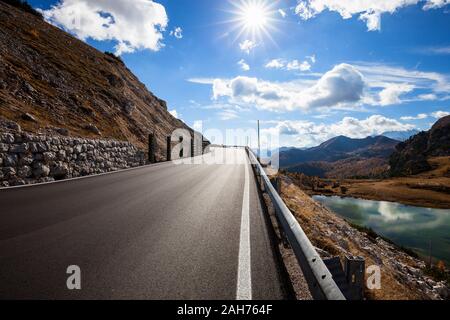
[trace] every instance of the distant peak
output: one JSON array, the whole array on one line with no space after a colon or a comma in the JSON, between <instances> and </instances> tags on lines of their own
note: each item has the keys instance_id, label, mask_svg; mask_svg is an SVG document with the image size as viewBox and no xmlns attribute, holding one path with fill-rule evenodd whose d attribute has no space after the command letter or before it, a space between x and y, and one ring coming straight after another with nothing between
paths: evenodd
<instances>
[{"instance_id":1,"label":"distant peak","mask_svg":"<svg viewBox=\"0 0 450 320\"><path fill-rule=\"evenodd\" d=\"M415 129L411 129L413 130L401 131L391 131L383 133L381 136L389 138L394 140L401 141L405 141L409 139L410 137L414 136L420 132L421 131L419 131Z\"/></svg>"}]
</instances>

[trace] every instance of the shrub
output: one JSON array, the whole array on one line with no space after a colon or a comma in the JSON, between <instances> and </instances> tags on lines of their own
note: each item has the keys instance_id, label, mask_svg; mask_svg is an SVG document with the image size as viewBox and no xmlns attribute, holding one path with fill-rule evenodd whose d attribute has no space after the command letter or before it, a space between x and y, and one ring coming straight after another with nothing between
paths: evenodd
<instances>
[{"instance_id":1,"label":"shrub","mask_svg":"<svg viewBox=\"0 0 450 320\"><path fill-rule=\"evenodd\" d=\"M112 58L116 61L120 63L120 64L124 64L124 63L120 56L117 56L113 53L106 51L105 54L106 55Z\"/></svg>"},{"instance_id":2,"label":"shrub","mask_svg":"<svg viewBox=\"0 0 450 320\"><path fill-rule=\"evenodd\" d=\"M450 285L450 274L449 272L445 270L445 264L443 268L439 266L428 266L423 269L424 273L432 278L437 281L445 281L449 287Z\"/></svg>"},{"instance_id":3,"label":"shrub","mask_svg":"<svg viewBox=\"0 0 450 320\"><path fill-rule=\"evenodd\" d=\"M367 227L352 223L349 223L352 227L361 232L366 234L370 241L371 240L373 242L377 241L375 240L380 236L372 229Z\"/></svg>"},{"instance_id":4,"label":"shrub","mask_svg":"<svg viewBox=\"0 0 450 320\"><path fill-rule=\"evenodd\" d=\"M43 19L43 17L41 13L36 10L29 4L24 0L0 0L1 1L5 3L20 9L25 12L31 13L32 14L41 19Z\"/></svg>"},{"instance_id":5,"label":"shrub","mask_svg":"<svg viewBox=\"0 0 450 320\"><path fill-rule=\"evenodd\" d=\"M405 253L414 258L419 259L420 259L420 256L414 251L410 249L403 246L397 244L391 240L378 234L371 228L370 228L353 223L349 222L350 226L359 231L366 234L370 241L374 242L375 243L377 238L381 238L382 239L388 243L394 246L399 250Z\"/></svg>"}]
</instances>

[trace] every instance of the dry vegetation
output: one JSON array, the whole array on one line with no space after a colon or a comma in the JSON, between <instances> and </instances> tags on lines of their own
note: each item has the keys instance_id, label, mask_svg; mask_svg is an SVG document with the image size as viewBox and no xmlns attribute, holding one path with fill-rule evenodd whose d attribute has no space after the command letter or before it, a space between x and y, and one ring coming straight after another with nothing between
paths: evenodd
<instances>
[{"instance_id":1,"label":"dry vegetation","mask_svg":"<svg viewBox=\"0 0 450 320\"><path fill-rule=\"evenodd\" d=\"M381 177L386 176L389 169L388 159L382 158L368 158L353 157L333 162L326 162L324 161L304 163L287 168L286 170L293 173L300 172L304 172L310 175L314 175L326 178L364 178Z\"/></svg>"},{"instance_id":2,"label":"dry vegetation","mask_svg":"<svg viewBox=\"0 0 450 320\"><path fill-rule=\"evenodd\" d=\"M413 176L393 178L381 180L361 179L321 179L300 174L289 173L290 177L309 194L321 194L360 198L372 200L376 200L397 202L410 205L446 209L450 209L450 157L436 157L428 160L434 170Z\"/></svg>"}]
</instances>

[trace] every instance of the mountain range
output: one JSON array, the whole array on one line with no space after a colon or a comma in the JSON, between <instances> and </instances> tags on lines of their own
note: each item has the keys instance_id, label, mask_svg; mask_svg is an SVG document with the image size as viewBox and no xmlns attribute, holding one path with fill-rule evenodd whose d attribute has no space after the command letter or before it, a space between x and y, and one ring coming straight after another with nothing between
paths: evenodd
<instances>
[{"instance_id":1,"label":"mountain range","mask_svg":"<svg viewBox=\"0 0 450 320\"><path fill-rule=\"evenodd\" d=\"M343 136L338 136L327 141L316 147L305 149L289 149L274 155L279 157L280 167L288 171L293 172L303 173L307 175L323 177L369 177L379 175L388 170L388 160L390 155L394 152L395 148L399 141L383 136L369 137L362 139L354 139Z\"/></svg>"},{"instance_id":2,"label":"mountain range","mask_svg":"<svg viewBox=\"0 0 450 320\"><path fill-rule=\"evenodd\" d=\"M279 156L280 167L286 168L290 171L308 171L304 174L309 174L313 172L320 176L324 175L324 171L330 171L328 167L330 163L334 163L345 160L359 161L362 159L384 159L386 163L388 158L395 149L395 146L400 142L383 136L369 137L362 139L354 139L343 136L338 136L327 141L316 147L303 150L301 149L291 149L280 152L274 156Z\"/></svg>"},{"instance_id":3,"label":"mountain range","mask_svg":"<svg viewBox=\"0 0 450 320\"><path fill-rule=\"evenodd\" d=\"M445 157L450 155L450 115L441 119L427 132L421 132L414 130L406 132L396 132L386 133L380 136L374 136L361 139L354 139L343 136L333 138L315 147L306 149L288 148L282 148L274 156L279 158L280 167L290 172L302 173L311 176L316 176L324 178L348 178L361 177L366 178L390 176L399 176L412 175L433 169L427 160L431 157ZM406 141L402 141L390 138L386 134Z\"/></svg>"}]
</instances>

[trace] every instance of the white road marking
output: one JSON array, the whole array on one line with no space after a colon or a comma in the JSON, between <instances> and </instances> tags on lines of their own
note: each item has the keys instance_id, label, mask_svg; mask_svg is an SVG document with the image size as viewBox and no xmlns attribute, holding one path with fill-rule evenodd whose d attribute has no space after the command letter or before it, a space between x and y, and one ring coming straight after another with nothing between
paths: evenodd
<instances>
[{"instance_id":1,"label":"white road marking","mask_svg":"<svg viewBox=\"0 0 450 320\"><path fill-rule=\"evenodd\" d=\"M239 255L238 266L237 288L236 299L239 300L252 300L251 268L251 259L250 236L250 224L249 201L250 186L249 177L249 172L247 159L247 155L244 153L245 176L243 198L242 211L240 235Z\"/></svg>"}]
</instances>

